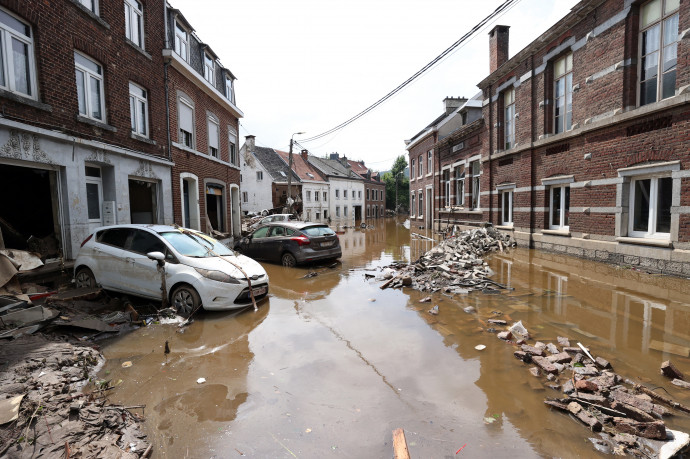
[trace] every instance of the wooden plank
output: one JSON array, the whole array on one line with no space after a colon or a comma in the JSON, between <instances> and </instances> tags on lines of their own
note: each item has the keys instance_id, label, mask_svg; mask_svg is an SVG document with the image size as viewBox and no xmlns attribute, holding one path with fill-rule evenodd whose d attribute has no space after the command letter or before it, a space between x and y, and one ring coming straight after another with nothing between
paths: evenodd
<instances>
[{"instance_id":1,"label":"wooden plank","mask_svg":"<svg viewBox=\"0 0 690 459\"><path fill-rule=\"evenodd\" d=\"M399 428L393 431L393 435L394 459L410 459L409 453L403 428Z\"/></svg>"},{"instance_id":2,"label":"wooden plank","mask_svg":"<svg viewBox=\"0 0 690 459\"><path fill-rule=\"evenodd\" d=\"M656 340L652 340L649 347L652 349L663 352L679 355L685 357L690 357L690 348L683 346L677 345L670 343L666 343Z\"/></svg>"}]
</instances>

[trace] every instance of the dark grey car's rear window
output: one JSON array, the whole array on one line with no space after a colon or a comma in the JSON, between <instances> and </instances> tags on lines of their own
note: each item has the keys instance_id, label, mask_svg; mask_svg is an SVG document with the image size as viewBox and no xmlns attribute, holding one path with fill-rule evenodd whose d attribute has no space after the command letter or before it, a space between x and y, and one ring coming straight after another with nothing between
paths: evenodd
<instances>
[{"instance_id":1,"label":"dark grey car's rear window","mask_svg":"<svg viewBox=\"0 0 690 459\"><path fill-rule=\"evenodd\" d=\"M313 227L302 228L300 231L309 236L330 236L335 234L333 230L326 226L317 226Z\"/></svg>"}]
</instances>

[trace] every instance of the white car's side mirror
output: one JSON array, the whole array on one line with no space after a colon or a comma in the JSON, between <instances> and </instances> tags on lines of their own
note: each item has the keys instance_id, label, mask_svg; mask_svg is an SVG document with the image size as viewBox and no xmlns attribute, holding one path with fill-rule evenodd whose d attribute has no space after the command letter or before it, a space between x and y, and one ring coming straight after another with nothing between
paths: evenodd
<instances>
[{"instance_id":1,"label":"white car's side mirror","mask_svg":"<svg viewBox=\"0 0 690 459\"><path fill-rule=\"evenodd\" d=\"M155 252L151 252L147 253L147 257L152 260L160 262L162 262L165 260L165 256L162 252L156 251Z\"/></svg>"}]
</instances>

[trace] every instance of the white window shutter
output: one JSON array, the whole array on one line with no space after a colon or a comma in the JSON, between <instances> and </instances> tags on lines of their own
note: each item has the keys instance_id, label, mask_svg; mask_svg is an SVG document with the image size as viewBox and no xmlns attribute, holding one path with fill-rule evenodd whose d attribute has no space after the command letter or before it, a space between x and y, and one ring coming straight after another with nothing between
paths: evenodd
<instances>
[{"instance_id":1,"label":"white window shutter","mask_svg":"<svg viewBox=\"0 0 690 459\"><path fill-rule=\"evenodd\" d=\"M193 109L184 103L179 103L179 127L187 132L194 133L193 124Z\"/></svg>"}]
</instances>

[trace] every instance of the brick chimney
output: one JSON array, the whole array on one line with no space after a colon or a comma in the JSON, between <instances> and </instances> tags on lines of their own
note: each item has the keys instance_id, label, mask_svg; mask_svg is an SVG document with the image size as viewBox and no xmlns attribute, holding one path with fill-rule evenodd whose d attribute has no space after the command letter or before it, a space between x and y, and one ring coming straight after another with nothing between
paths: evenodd
<instances>
[{"instance_id":1,"label":"brick chimney","mask_svg":"<svg viewBox=\"0 0 690 459\"><path fill-rule=\"evenodd\" d=\"M304 149L305 150L301 150L300 154L304 161L307 162L308 160L308 150Z\"/></svg>"},{"instance_id":2,"label":"brick chimney","mask_svg":"<svg viewBox=\"0 0 690 459\"><path fill-rule=\"evenodd\" d=\"M467 98L461 97L455 98L457 97L446 97L443 101L446 115L450 114L456 109L460 107L467 102Z\"/></svg>"},{"instance_id":3,"label":"brick chimney","mask_svg":"<svg viewBox=\"0 0 690 459\"><path fill-rule=\"evenodd\" d=\"M246 136L245 137L245 142L246 150L252 153L255 149L255 136L253 135L248 135Z\"/></svg>"},{"instance_id":4,"label":"brick chimney","mask_svg":"<svg viewBox=\"0 0 690 459\"><path fill-rule=\"evenodd\" d=\"M490 38L490 73L494 72L508 60L509 52L509 26L501 25L497 25L489 32Z\"/></svg>"}]
</instances>

